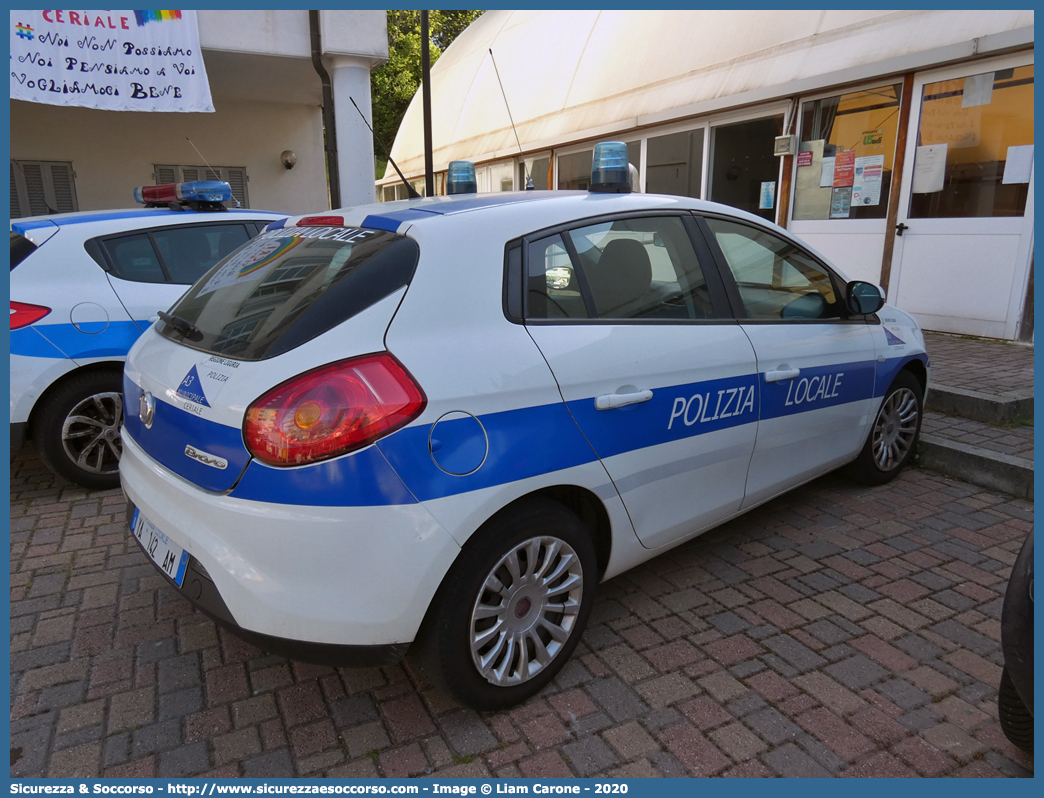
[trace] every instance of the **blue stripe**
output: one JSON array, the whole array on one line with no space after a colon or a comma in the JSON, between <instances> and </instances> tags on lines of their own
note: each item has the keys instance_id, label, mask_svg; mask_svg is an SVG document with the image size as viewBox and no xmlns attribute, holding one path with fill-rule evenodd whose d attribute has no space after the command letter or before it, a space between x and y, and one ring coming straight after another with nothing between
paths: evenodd
<instances>
[{"instance_id":1,"label":"blue stripe","mask_svg":"<svg viewBox=\"0 0 1044 798\"><path fill-rule=\"evenodd\" d=\"M378 506L412 504L527 479L633 451L723 429L866 399L884 393L897 371L913 359L926 360L922 354L880 363L865 361L803 369L798 379L766 384L763 375L753 374L656 389L650 401L606 411L596 410L593 398L500 412L480 417L490 447L483 466L465 477L447 474L435 465L428 447L431 423L405 428L354 454L299 468L274 468L255 461L249 463L232 497L307 506ZM134 412L140 390L127 381L127 426L133 438L164 465L207 489L216 490L218 472L183 456L185 442L230 460L228 472L232 478L247 456L240 431L205 421L159 401L155 429L144 432ZM462 418L440 422L438 436L450 446L474 438L474 420ZM150 440L148 434L167 428Z\"/></svg>"},{"instance_id":2,"label":"blue stripe","mask_svg":"<svg viewBox=\"0 0 1044 798\"><path fill-rule=\"evenodd\" d=\"M228 490L233 486L249 460L241 430L206 420L167 403L157 396L154 422L152 429L146 429L139 416L139 398L144 391L125 375L124 384L125 429L133 440L157 461L172 471L206 490L219 492ZM184 455L186 443L228 461L228 467L223 470L206 465Z\"/></svg>"},{"instance_id":3,"label":"blue stripe","mask_svg":"<svg viewBox=\"0 0 1044 798\"><path fill-rule=\"evenodd\" d=\"M435 211L431 211L415 209L406 209L375 215L368 215L363 221L361 226L365 228L378 229L395 233L403 222L412 221L419 219L430 218Z\"/></svg>"},{"instance_id":4,"label":"blue stripe","mask_svg":"<svg viewBox=\"0 0 1044 798\"><path fill-rule=\"evenodd\" d=\"M839 405L871 398L874 394L877 365L876 361L861 361L822 367L802 368L797 378L768 383L761 375L762 391L761 420L768 420Z\"/></svg>"},{"instance_id":5,"label":"blue stripe","mask_svg":"<svg viewBox=\"0 0 1044 798\"><path fill-rule=\"evenodd\" d=\"M751 374L655 389L651 400L610 410L597 410L593 397L568 402L570 411L601 457L606 458L644 448L758 421L757 374Z\"/></svg>"},{"instance_id":6,"label":"blue stripe","mask_svg":"<svg viewBox=\"0 0 1044 798\"><path fill-rule=\"evenodd\" d=\"M442 471L434 463L428 449L428 438L432 428L430 424L405 428L379 441L377 445L417 499L425 501L512 482L596 461L596 455L580 433L564 405L559 403L490 414L480 417L489 441L489 451L484 465L475 473L465 476L453 476ZM440 436L453 437L454 429L467 431L471 423L467 418L439 422Z\"/></svg>"},{"instance_id":7,"label":"blue stripe","mask_svg":"<svg viewBox=\"0 0 1044 798\"><path fill-rule=\"evenodd\" d=\"M104 331L94 334L82 332L71 324L38 324L10 332L10 353L32 357L84 359L98 357L125 357L130 348L142 333L142 329L132 321L109 322ZM141 322L147 328L148 322Z\"/></svg>"},{"instance_id":8,"label":"blue stripe","mask_svg":"<svg viewBox=\"0 0 1044 798\"><path fill-rule=\"evenodd\" d=\"M44 219L32 219L23 221L11 221L11 231L19 234L24 237L26 232L30 230L37 229L50 226L58 229L58 225L52 221Z\"/></svg>"},{"instance_id":9,"label":"blue stripe","mask_svg":"<svg viewBox=\"0 0 1044 798\"><path fill-rule=\"evenodd\" d=\"M406 505L417 503L377 447L371 446L358 452L310 466L294 468L274 468L255 460L250 463L240 482L230 495L235 498L284 504L333 507ZM293 530L288 530L288 545L292 545Z\"/></svg>"},{"instance_id":10,"label":"blue stripe","mask_svg":"<svg viewBox=\"0 0 1044 798\"><path fill-rule=\"evenodd\" d=\"M874 392L874 396L883 396L894 381L898 373L910 363L916 360L922 362L926 367L930 364L927 354L920 353L903 357L887 359L884 364L878 364Z\"/></svg>"},{"instance_id":11,"label":"blue stripe","mask_svg":"<svg viewBox=\"0 0 1044 798\"><path fill-rule=\"evenodd\" d=\"M185 219L185 221L196 220L201 215L205 214L209 217L219 217L226 214L253 217L257 218L260 212L242 208L223 211L198 212L187 209L181 212L172 211L166 208L147 209L143 208L93 213L59 219L35 218L13 221L10 229L24 236L25 231L53 225L60 227L80 224L127 219L143 219L176 215Z\"/></svg>"},{"instance_id":12,"label":"blue stripe","mask_svg":"<svg viewBox=\"0 0 1044 798\"><path fill-rule=\"evenodd\" d=\"M67 359L67 355L40 334L35 325L10 331L10 354L53 359Z\"/></svg>"}]
</instances>

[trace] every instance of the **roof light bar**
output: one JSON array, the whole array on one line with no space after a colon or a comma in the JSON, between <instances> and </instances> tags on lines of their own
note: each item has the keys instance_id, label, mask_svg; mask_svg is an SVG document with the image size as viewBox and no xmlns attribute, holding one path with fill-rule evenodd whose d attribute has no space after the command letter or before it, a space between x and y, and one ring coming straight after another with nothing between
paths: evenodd
<instances>
[{"instance_id":1,"label":"roof light bar","mask_svg":"<svg viewBox=\"0 0 1044 798\"><path fill-rule=\"evenodd\" d=\"M172 202L224 202L232 200L232 194L230 186L227 182L208 180L138 187L134 189L134 198L136 202L148 205L166 205Z\"/></svg>"},{"instance_id":2,"label":"roof light bar","mask_svg":"<svg viewBox=\"0 0 1044 798\"><path fill-rule=\"evenodd\" d=\"M595 145L592 163L592 178L589 190L593 192L604 193L631 193L627 146L624 142L601 142Z\"/></svg>"},{"instance_id":3,"label":"roof light bar","mask_svg":"<svg viewBox=\"0 0 1044 798\"><path fill-rule=\"evenodd\" d=\"M451 161L448 166L446 189L447 195L452 195L478 192L474 165L471 161Z\"/></svg>"}]
</instances>

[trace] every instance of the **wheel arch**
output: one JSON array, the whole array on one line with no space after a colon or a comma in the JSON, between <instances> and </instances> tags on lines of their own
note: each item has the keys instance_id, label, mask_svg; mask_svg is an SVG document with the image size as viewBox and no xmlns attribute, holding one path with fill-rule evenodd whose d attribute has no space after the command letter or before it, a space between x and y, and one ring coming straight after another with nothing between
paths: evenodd
<instances>
[{"instance_id":1,"label":"wheel arch","mask_svg":"<svg viewBox=\"0 0 1044 798\"><path fill-rule=\"evenodd\" d=\"M612 528L608 512L603 503L593 491L580 486L563 484L543 487L517 497L485 519L471 535L457 554L454 563L458 560L466 547L481 538L497 519L516 510L519 506L535 499L549 499L563 506L575 514L587 530L594 544L598 566L598 582L607 569L612 551ZM420 625L418 636L423 635L430 626L432 609L438 604L438 599L444 590L453 566L447 569L438 587L433 593Z\"/></svg>"},{"instance_id":2,"label":"wheel arch","mask_svg":"<svg viewBox=\"0 0 1044 798\"><path fill-rule=\"evenodd\" d=\"M33 406L28 419L26 440L36 441L36 430L41 412L41 408L45 407L50 398L59 391L70 381L85 375L103 372L111 372L122 375L124 361L120 360L91 362L90 363L68 371L49 385L39 396Z\"/></svg>"},{"instance_id":3,"label":"wheel arch","mask_svg":"<svg viewBox=\"0 0 1044 798\"><path fill-rule=\"evenodd\" d=\"M928 373L927 368L922 360L918 359L914 359L903 366L900 372L905 371L910 372L917 380L921 387L921 397L923 402L926 392L928 381Z\"/></svg>"}]
</instances>

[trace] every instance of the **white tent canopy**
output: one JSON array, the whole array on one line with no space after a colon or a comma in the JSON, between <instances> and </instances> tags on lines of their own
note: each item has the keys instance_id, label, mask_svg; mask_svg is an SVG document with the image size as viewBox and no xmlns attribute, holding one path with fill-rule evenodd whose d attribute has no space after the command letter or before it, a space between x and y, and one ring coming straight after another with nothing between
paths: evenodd
<instances>
[{"instance_id":1,"label":"white tent canopy","mask_svg":"<svg viewBox=\"0 0 1044 798\"><path fill-rule=\"evenodd\" d=\"M998 52L1032 43L1033 11L1017 11L820 11L609 11L488 11L462 33L431 69L435 169L444 169L450 160L465 159L481 162L519 154L490 52L491 48L523 149L533 152L725 109ZM392 157L408 176L423 174L422 106L419 91L406 113L392 149Z\"/></svg>"}]
</instances>

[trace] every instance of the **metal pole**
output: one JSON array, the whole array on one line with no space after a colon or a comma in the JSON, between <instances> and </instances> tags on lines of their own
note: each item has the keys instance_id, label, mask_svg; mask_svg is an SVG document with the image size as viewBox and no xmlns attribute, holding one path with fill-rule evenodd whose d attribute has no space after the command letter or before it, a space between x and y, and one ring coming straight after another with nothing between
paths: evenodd
<instances>
[{"instance_id":1,"label":"metal pole","mask_svg":"<svg viewBox=\"0 0 1044 798\"><path fill-rule=\"evenodd\" d=\"M429 13L426 9L420 12L421 18L422 92L425 171L425 196L431 197L435 193L434 186L432 135L431 95L430 82L430 50Z\"/></svg>"}]
</instances>

